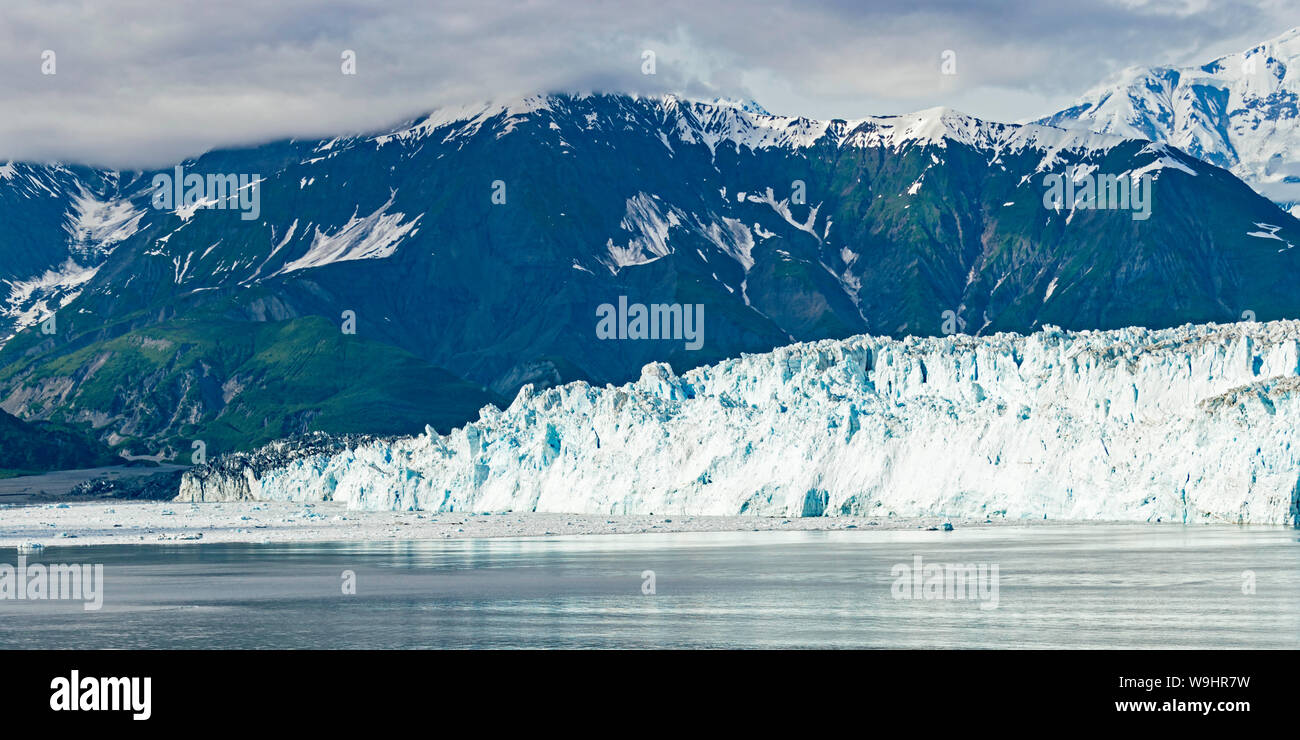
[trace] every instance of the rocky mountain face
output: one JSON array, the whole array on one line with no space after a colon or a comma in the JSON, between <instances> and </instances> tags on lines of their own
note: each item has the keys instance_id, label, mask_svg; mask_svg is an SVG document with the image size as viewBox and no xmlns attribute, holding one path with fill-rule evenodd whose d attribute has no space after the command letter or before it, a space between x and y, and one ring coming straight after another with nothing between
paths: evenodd
<instances>
[{"instance_id":1,"label":"rocky mountain face","mask_svg":"<svg viewBox=\"0 0 1300 740\"><path fill-rule=\"evenodd\" d=\"M0 407L23 418L89 422L105 440L133 453L188 454L198 440L212 455L310 431L398 434L458 426L530 383L540 388L571 381L625 383L649 362L664 361L677 371L790 343L871 333L891 336L1032 331L1048 323L1071 329L1103 329L1300 316L1300 223L1227 172L1164 144L1044 126L989 123L943 108L897 117L821 121L769 115L754 106L612 95L552 95L442 111L381 134L214 152L159 172L117 173L9 164L0 183L0 216L15 224L0 243L8 340L0 351ZM605 339L598 322L603 307L616 307L623 337L636 337L623 305L703 307L699 349L678 331L659 339ZM1083 187L1102 176L1149 187L1148 211L1044 203L1050 177ZM159 203L159 177L246 176L257 207L242 207L236 193Z\"/></svg>"}]
</instances>

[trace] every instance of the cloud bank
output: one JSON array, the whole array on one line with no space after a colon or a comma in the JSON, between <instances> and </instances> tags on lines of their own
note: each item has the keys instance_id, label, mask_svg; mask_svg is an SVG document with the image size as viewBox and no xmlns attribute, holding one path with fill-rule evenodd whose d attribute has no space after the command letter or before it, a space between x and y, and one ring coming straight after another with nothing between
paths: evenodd
<instances>
[{"instance_id":1,"label":"cloud bank","mask_svg":"<svg viewBox=\"0 0 1300 740\"><path fill-rule=\"evenodd\" d=\"M594 91L754 98L774 112L827 118L899 113L942 104L993 120L1015 120L1050 113L1128 65L1191 63L1251 46L1295 24L1282 0L1078 0L1074 2L934 0L661 0L636 2L324 0L172 0L46 0L40 3L5 4L0 16L0 160L63 161L126 168L160 166L216 147L380 129L440 106L547 91ZM342 74L344 50L355 52L356 75ZM642 74L646 50L655 52L655 75ZM945 51L952 63L943 75Z\"/></svg>"}]
</instances>

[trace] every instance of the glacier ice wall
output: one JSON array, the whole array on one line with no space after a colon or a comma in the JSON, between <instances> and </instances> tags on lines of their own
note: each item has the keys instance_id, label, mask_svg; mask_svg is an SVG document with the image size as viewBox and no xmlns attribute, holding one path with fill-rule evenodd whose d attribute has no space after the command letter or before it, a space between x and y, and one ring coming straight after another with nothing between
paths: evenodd
<instances>
[{"instance_id":1,"label":"glacier ice wall","mask_svg":"<svg viewBox=\"0 0 1300 740\"><path fill-rule=\"evenodd\" d=\"M798 344L676 374L665 364L649 364L635 383L599 388L581 382L537 392L527 385L505 411L485 406L478 420L443 436L428 428L424 435L281 455L239 455L191 471L182 482L180 499L199 501L238 498L342 501L354 508L447 511L534 511L615 514L888 515L1296 524L1300 479L1300 321L1071 333L1050 326L1037 334L894 339L866 336Z\"/></svg>"}]
</instances>

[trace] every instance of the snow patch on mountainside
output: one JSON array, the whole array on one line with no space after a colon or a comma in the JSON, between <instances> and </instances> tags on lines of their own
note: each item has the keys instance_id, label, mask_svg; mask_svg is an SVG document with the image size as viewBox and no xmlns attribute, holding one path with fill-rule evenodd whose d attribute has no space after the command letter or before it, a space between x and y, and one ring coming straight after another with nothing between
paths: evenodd
<instances>
[{"instance_id":1,"label":"snow patch on mountainside","mask_svg":"<svg viewBox=\"0 0 1300 740\"><path fill-rule=\"evenodd\" d=\"M123 198L108 198L95 194L78 181L67 169L57 165L46 167L6 164L4 180L15 179L16 187L27 197L36 197L33 185L47 196L57 196L61 190L68 199L68 208L62 230L67 235L65 252L39 274L15 276L1 281L8 289L8 294L0 297L0 316L7 333L0 337L0 348L23 329L45 320L55 311L79 296L83 286L93 278L98 268L117 245L138 232L145 211Z\"/></svg>"},{"instance_id":2,"label":"snow patch on mountainside","mask_svg":"<svg viewBox=\"0 0 1300 740\"><path fill-rule=\"evenodd\" d=\"M61 265L29 280L3 281L9 287L9 293L0 309L0 315L9 320L11 332L0 339L0 348L23 329L42 321L56 310L69 303L79 295L82 286L94 276L97 268L84 266L69 258Z\"/></svg>"},{"instance_id":3,"label":"snow patch on mountainside","mask_svg":"<svg viewBox=\"0 0 1300 740\"><path fill-rule=\"evenodd\" d=\"M599 388L580 382L536 392L526 385L506 411L485 406L478 421L443 436L428 428L424 435L289 456L261 452L190 470L181 484L182 500L335 500L359 509L568 512L602 514L749 514L779 516L868 515L1296 524L1300 476L1300 321L1070 333L1051 327L1032 335L892 339L866 336L799 344L674 375L666 364L647 365L637 383Z\"/></svg>"},{"instance_id":4,"label":"snow patch on mountainside","mask_svg":"<svg viewBox=\"0 0 1300 740\"><path fill-rule=\"evenodd\" d=\"M702 230L706 237L722 251L736 261L746 273L755 265L752 253L754 245L754 234L745 224L737 219L726 217L722 217L722 224L712 223ZM756 224L756 228L762 228Z\"/></svg>"},{"instance_id":5,"label":"snow patch on mountainside","mask_svg":"<svg viewBox=\"0 0 1300 740\"><path fill-rule=\"evenodd\" d=\"M677 209L662 207L657 197L644 193L640 193L627 200L625 215L619 227L632 235L625 245L617 245L610 238L606 244L608 264L612 272L624 267L647 264L670 254L672 249L668 242L671 229L681 225L681 215Z\"/></svg>"},{"instance_id":6,"label":"snow patch on mountainside","mask_svg":"<svg viewBox=\"0 0 1300 740\"><path fill-rule=\"evenodd\" d=\"M127 239L138 231L140 222L145 214L144 209L135 207L129 200L119 198L102 200L83 188L72 200L72 209L65 230L69 235L73 249L82 253L96 253L100 255L109 253L116 244Z\"/></svg>"},{"instance_id":7,"label":"snow patch on mountainside","mask_svg":"<svg viewBox=\"0 0 1300 740\"><path fill-rule=\"evenodd\" d=\"M390 198L386 203L368 216L359 219L355 213L349 221L332 234L323 233L318 226L315 230L311 246L303 256L284 265L275 275L347 261L387 258L393 254L402 240L409 235L413 235L422 215L404 222L405 214L400 212L388 213L396 194L390 192ZM292 236L292 227L284 240Z\"/></svg>"},{"instance_id":8,"label":"snow patch on mountainside","mask_svg":"<svg viewBox=\"0 0 1300 740\"><path fill-rule=\"evenodd\" d=\"M807 233L819 242L823 241L822 236L818 234L815 228L816 217L820 208L820 204L810 207L807 219L802 223L798 222L791 212L789 198L777 201L772 188L767 187L763 195L752 194L748 196L749 202L766 204L788 224L793 227Z\"/></svg>"}]
</instances>

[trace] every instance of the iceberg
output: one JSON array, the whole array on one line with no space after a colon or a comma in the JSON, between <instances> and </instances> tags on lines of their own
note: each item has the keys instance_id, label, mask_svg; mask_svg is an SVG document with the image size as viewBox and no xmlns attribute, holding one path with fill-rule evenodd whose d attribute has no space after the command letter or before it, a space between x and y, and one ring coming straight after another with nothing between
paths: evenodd
<instances>
[{"instance_id":1,"label":"iceberg","mask_svg":"<svg viewBox=\"0 0 1300 740\"><path fill-rule=\"evenodd\" d=\"M1050 325L1035 334L892 338L869 336L801 343L676 374L666 363L646 365L639 380L617 387L574 383L538 392L526 385L507 409L484 407L477 421L442 435L431 429L411 437L285 440L253 453L230 455L185 473L178 500L199 501L242 499L345 502L349 508L449 512L527 511L622 515L895 516L1300 525L1300 321L1069 332Z\"/></svg>"}]
</instances>

